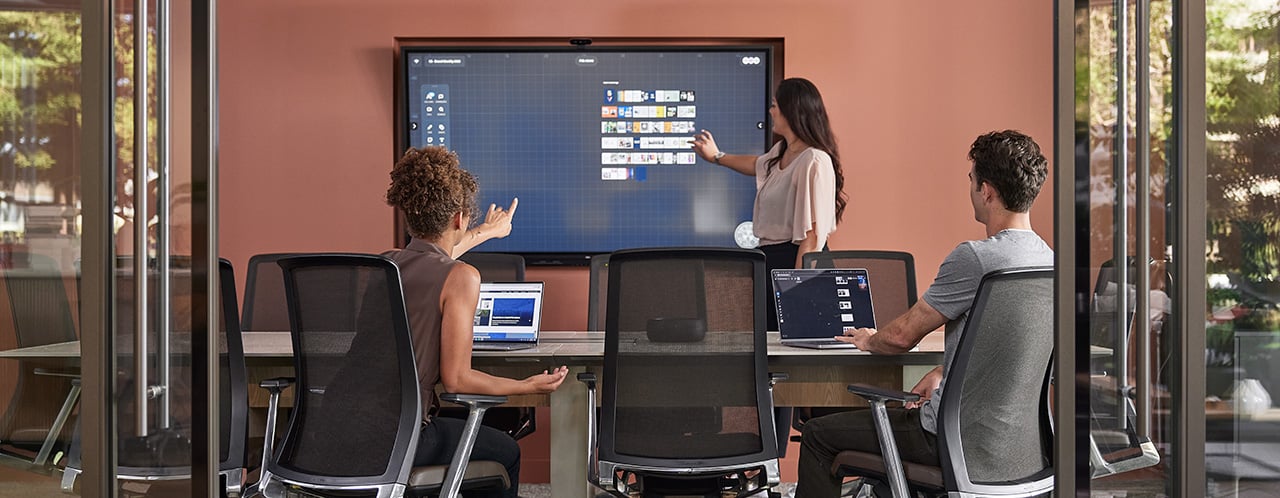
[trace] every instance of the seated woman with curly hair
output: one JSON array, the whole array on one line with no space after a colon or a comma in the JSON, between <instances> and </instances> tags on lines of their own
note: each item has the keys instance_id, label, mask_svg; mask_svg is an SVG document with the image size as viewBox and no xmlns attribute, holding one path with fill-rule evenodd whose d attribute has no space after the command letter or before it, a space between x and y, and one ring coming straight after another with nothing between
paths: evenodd
<instances>
[{"instance_id":1,"label":"seated woman with curly hair","mask_svg":"<svg viewBox=\"0 0 1280 498\"><path fill-rule=\"evenodd\" d=\"M418 372L424 418L413 466L448 464L460 438L464 420L432 416L439 406L434 387L441 382L448 392L494 395L550 393L560 386L567 374L566 366L519 380L493 376L472 368L472 328L481 279L478 270L454 257L492 236L504 237L510 230L510 215L516 208L514 201L509 211L491 206L485 224L469 231L478 186L473 176L459 166L458 156L440 146L408 150L393 169L385 201L404 212L412 239L405 249L389 255L400 268ZM482 425L470 458L500 462L506 467L512 486L494 496L517 497L519 475L520 448L509 435Z\"/></svg>"}]
</instances>

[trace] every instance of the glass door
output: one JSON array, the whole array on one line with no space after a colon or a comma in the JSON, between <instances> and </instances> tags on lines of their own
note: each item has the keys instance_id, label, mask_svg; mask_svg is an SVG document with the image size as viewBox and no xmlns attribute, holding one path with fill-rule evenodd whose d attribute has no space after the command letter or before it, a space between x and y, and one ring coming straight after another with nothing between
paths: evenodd
<instances>
[{"instance_id":1,"label":"glass door","mask_svg":"<svg viewBox=\"0 0 1280 498\"><path fill-rule=\"evenodd\" d=\"M0 350L9 351L71 343L79 338L79 270L82 257L82 160L80 153L81 18L78 3L32 10L14 2L0 2L0 297ZM46 490L50 496L58 490L58 468L64 465L78 417L81 387L78 349L44 357L2 357L0 366L0 496L27 496L30 490Z\"/></svg>"},{"instance_id":2,"label":"glass door","mask_svg":"<svg viewBox=\"0 0 1280 498\"><path fill-rule=\"evenodd\" d=\"M1087 296L1083 319L1090 349L1087 360L1089 375L1089 440L1090 488L1094 495L1141 493L1157 496L1170 493L1173 452L1170 432L1172 399L1169 379L1178 364L1171 355L1178 338L1172 331L1173 259L1186 257L1171 239L1169 209L1179 167L1174 142L1172 23L1172 1L1120 0L1111 4L1092 3L1076 15L1086 36L1076 42L1087 50L1078 60L1086 65L1087 98L1077 111L1086 118L1077 142L1085 147L1087 168L1076 170L1076 180L1087 179L1087 220L1076 220L1088 226L1088 241L1077 240L1077 247L1087 246L1086 258L1076 263L1089 280L1075 284Z\"/></svg>"},{"instance_id":3,"label":"glass door","mask_svg":"<svg viewBox=\"0 0 1280 498\"><path fill-rule=\"evenodd\" d=\"M1205 464L1206 494L1210 496L1280 496L1280 269L1280 97L1280 1L1207 0L1205 8L1206 34L1205 46L1207 183L1206 188L1207 242L1206 258L1208 291L1205 301Z\"/></svg>"},{"instance_id":4,"label":"glass door","mask_svg":"<svg viewBox=\"0 0 1280 498\"><path fill-rule=\"evenodd\" d=\"M1120 0L1059 2L1059 41L1070 43L1059 51L1059 130L1060 161L1073 166L1059 173L1074 184L1058 191L1060 233L1071 249L1060 266L1072 269L1060 286L1059 324L1074 369L1058 368L1078 380L1065 389L1059 420L1075 419L1068 431L1089 436L1059 453L1061 462L1076 457L1064 492L1087 490L1092 496L1277 496L1280 491L1280 372L1280 71L1280 3L1275 0L1230 0L1186 1Z\"/></svg>"},{"instance_id":5,"label":"glass door","mask_svg":"<svg viewBox=\"0 0 1280 498\"><path fill-rule=\"evenodd\" d=\"M204 496L216 494L220 439L218 428L218 311L214 228L213 125L212 3L147 0L78 1L72 0L0 1L0 271L3 275L0 310L0 401L6 408L0 423L0 497L72 493L87 496Z\"/></svg>"},{"instance_id":6,"label":"glass door","mask_svg":"<svg viewBox=\"0 0 1280 498\"><path fill-rule=\"evenodd\" d=\"M1186 104L1197 87L1188 83L1198 49L1185 48L1198 31L1186 28L1196 15L1187 3L1168 0L1079 1L1058 3L1059 25L1058 190L1059 292L1059 352L1069 348L1058 378L1072 378L1069 418L1060 417L1078 437L1060 440L1060 475L1068 476L1062 492L1095 496L1201 496L1186 476L1201 460L1194 420L1202 402L1201 386L1190 380L1203 371L1194 338L1203 335L1202 303L1189 296L1203 296L1202 271L1203 237L1193 228L1203 223L1203 196L1195 203L1187 202L1202 185L1203 157L1193 152L1188 115L1201 106Z\"/></svg>"}]
</instances>

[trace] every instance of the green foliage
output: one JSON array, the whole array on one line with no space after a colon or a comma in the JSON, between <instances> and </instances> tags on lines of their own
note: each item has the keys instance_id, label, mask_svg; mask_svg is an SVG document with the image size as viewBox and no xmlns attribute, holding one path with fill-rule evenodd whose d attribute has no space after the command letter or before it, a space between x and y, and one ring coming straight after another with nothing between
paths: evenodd
<instances>
[{"instance_id":1,"label":"green foliage","mask_svg":"<svg viewBox=\"0 0 1280 498\"><path fill-rule=\"evenodd\" d=\"M1225 306L1234 304L1240 302L1241 298L1241 294L1237 289L1231 288L1209 288L1207 291L1207 299L1212 306Z\"/></svg>"},{"instance_id":2,"label":"green foliage","mask_svg":"<svg viewBox=\"0 0 1280 498\"><path fill-rule=\"evenodd\" d=\"M1209 220L1209 238L1212 250L1209 256L1210 272L1237 273L1250 282L1269 282L1280 278L1280 174L1280 46L1280 11L1275 1L1243 0L1216 0L1206 3L1206 101L1208 140L1207 212Z\"/></svg>"},{"instance_id":3,"label":"green foliage","mask_svg":"<svg viewBox=\"0 0 1280 498\"><path fill-rule=\"evenodd\" d=\"M1235 328L1239 330L1262 331L1280 331L1280 311L1272 307L1265 307L1253 309L1238 318L1234 321Z\"/></svg>"},{"instance_id":4,"label":"green foliage","mask_svg":"<svg viewBox=\"0 0 1280 498\"><path fill-rule=\"evenodd\" d=\"M1214 351L1222 354L1212 356L1210 360L1210 365L1229 366L1234 358L1235 338L1235 327L1232 323L1210 325L1206 329L1206 334L1205 345L1207 350Z\"/></svg>"},{"instance_id":5,"label":"green foliage","mask_svg":"<svg viewBox=\"0 0 1280 498\"><path fill-rule=\"evenodd\" d=\"M13 145L13 163L20 168L51 169L58 163L57 154L67 155L74 150L73 144L79 123L80 95L80 19L76 13L40 12L0 12L0 137L25 137L29 138Z\"/></svg>"}]
</instances>

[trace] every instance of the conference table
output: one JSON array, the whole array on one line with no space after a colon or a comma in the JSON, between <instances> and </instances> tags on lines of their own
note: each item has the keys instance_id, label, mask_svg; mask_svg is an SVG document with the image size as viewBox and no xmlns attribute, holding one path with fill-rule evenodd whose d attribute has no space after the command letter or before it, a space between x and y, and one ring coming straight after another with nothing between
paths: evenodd
<instances>
[{"instance_id":1,"label":"conference table","mask_svg":"<svg viewBox=\"0 0 1280 498\"><path fill-rule=\"evenodd\" d=\"M550 407L550 427L540 428L550 431L550 476L554 496L569 498L593 496L587 482L587 419L589 415L586 387L575 379L578 373L590 371L599 374L603 368L604 332L553 331L540 333L538 346L520 351L474 351L473 358L474 367L496 375L520 378L562 365L569 368L568 379L551 395L522 395L509 397L509 406ZM849 383L861 383L896 389L909 388L923 373L943 361L943 335L940 331L929 334L912 352L900 355L877 355L855 350L821 350L783 346L776 331L766 334L770 372L786 373L789 379L774 386L774 406L866 406L861 400L845 391ZM265 391L253 388L262 379L293 375L291 338L288 332L244 332L242 336L249 374L250 408L263 408L268 404ZM79 341L0 351L0 359L78 359L80 355ZM283 406L292 406L292 392L289 388L282 397Z\"/></svg>"}]
</instances>

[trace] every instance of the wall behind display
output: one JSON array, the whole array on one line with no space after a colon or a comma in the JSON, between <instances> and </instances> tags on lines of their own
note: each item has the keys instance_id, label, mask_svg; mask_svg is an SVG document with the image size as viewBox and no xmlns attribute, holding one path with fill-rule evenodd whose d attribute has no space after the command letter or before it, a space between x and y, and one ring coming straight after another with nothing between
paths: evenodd
<instances>
[{"instance_id":1,"label":"wall behind display","mask_svg":"<svg viewBox=\"0 0 1280 498\"><path fill-rule=\"evenodd\" d=\"M830 241L831 249L897 249L915 253L922 293L944 257L960 241L985 235L973 218L967 191L967 148L976 135L995 129L1016 128L1033 135L1052 157L1052 2L1016 0L953 2L902 2L823 0L622 1L572 0L514 2L499 0L456 2L411 0L226 0L219 3L221 254L241 269L254 253L293 251L381 251L392 247L392 213L381 200L388 183L393 135L393 38L397 36L520 37L660 36L784 37L786 75L810 78L823 92L843 157L849 204L843 224ZM544 330L581 330L586 323L587 273L586 268L531 268L528 279L547 281ZM1052 235L1052 185L1048 185L1033 209L1034 225L1046 239ZM545 482L545 458L527 450L525 479ZM794 481L794 463L784 462L784 478Z\"/></svg>"}]
</instances>

